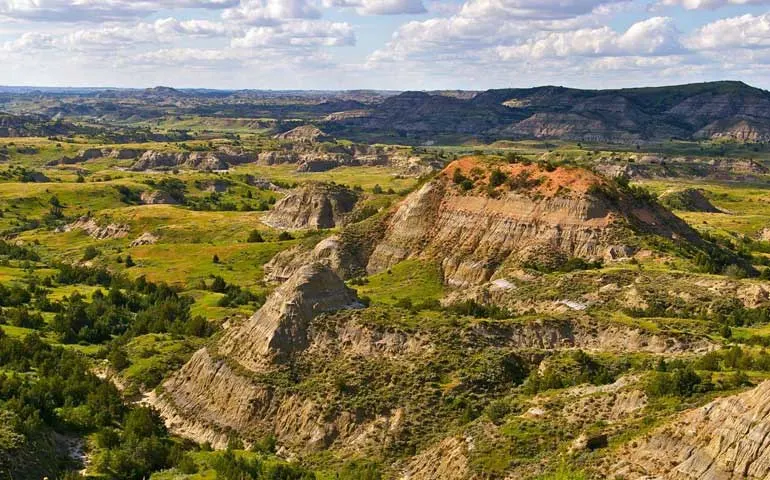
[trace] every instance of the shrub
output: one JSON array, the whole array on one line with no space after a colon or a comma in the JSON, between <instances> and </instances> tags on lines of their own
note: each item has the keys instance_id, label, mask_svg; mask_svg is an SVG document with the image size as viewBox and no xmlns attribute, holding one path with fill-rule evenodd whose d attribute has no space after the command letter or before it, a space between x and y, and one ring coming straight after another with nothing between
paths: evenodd
<instances>
[{"instance_id":1,"label":"shrub","mask_svg":"<svg viewBox=\"0 0 770 480\"><path fill-rule=\"evenodd\" d=\"M468 179L463 175L462 171L458 168L457 170L456 168L453 174L453 182L456 184L461 184Z\"/></svg>"},{"instance_id":2,"label":"shrub","mask_svg":"<svg viewBox=\"0 0 770 480\"><path fill-rule=\"evenodd\" d=\"M283 231L279 234L278 239L280 241L286 241L293 240L294 238L289 232Z\"/></svg>"},{"instance_id":3,"label":"shrub","mask_svg":"<svg viewBox=\"0 0 770 480\"><path fill-rule=\"evenodd\" d=\"M507 175L500 170L496 169L491 172L490 177L490 181L489 179L490 186L495 187L502 185L507 181Z\"/></svg>"},{"instance_id":4,"label":"shrub","mask_svg":"<svg viewBox=\"0 0 770 480\"><path fill-rule=\"evenodd\" d=\"M87 246L84 252L82 259L83 261L87 261L91 260L95 258L99 255L99 251L94 246L88 245L90 246Z\"/></svg>"},{"instance_id":5,"label":"shrub","mask_svg":"<svg viewBox=\"0 0 770 480\"><path fill-rule=\"evenodd\" d=\"M258 230L252 230L249 234L247 241L249 243L260 243L264 242L264 238Z\"/></svg>"}]
</instances>

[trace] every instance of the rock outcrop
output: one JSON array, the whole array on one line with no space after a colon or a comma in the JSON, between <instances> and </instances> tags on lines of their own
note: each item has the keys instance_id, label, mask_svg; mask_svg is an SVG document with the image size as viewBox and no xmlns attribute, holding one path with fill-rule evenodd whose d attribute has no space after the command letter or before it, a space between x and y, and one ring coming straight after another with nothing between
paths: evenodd
<instances>
[{"instance_id":1,"label":"rock outcrop","mask_svg":"<svg viewBox=\"0 0 770 480\"><path fill-rule=\"evenodd\" d=\"M322 262L342 278L346 279L351 277L362 268L358 261L346 247L339 235L333 235L322 240L311 250L298 246L279 252L264 266L265 275L264 280L269 283L286 281L301 267L310 262Z\"/></svg>"},{"instance_id":2,"label":"rock outcrop","mask_svg":"<svg viewBox=\"0 0 770 480\"><path fill-rule=\"evenodd\" d=\"M130 230L129 225L112 223L104 226L99 225L94 219L88 216L83 216L74 222L61 228L59 231L63 232L67 232L75 230L81 230L85 232L94 239L103 240L119 238L123 238L127 236Z\"/></svg>"},{"instance_id":3,"label":"rock outcrop","mask_svg":"<svg viewBox=\"0 0 770 480\"><path fill-rule=\"evenodd\" d=\"M143 191L141 194L140 199L143 204L150 205L166 204L173 205L179 204L179 202L172 196L166 192L158 190L152 191Z\"/></svg>"},{"instance_id":4,"label":"rock outcrop","mask_svg":"<svg viewBox=\"0 0 770 480\"><path fill-rule=\"evenodd\" d=\"M325 133L316 127L311 125L304 125L274 136L276 139L293 141L308 142L321 142L331 139Z\"/></svg>"},{"instance_id":5,"label":"rock outcrop","mask_svg":"<svg viewBox=\"0 0 770 480\"><path fill-rule=\"evenodd\" d=\"M229 330L218 344L218 352L250 370L259 371L269 367L273 363L285 361L293 354L307 347L309 342L307 329L311 320L320 313L344 309L361 307L356 298L354 291L345 286L344 282L325 265L318 263L311 263L298 270L282 285L274 292L262 308L244 324L238 328Z\"/></svg>"},{"instance_id":6,"label":"rock outcrop","mask_svg":"<svg viewBox=\"0 0 770 480\"><path fill-rule=\"evenodd\" d=\"M221 148L213 151L199 152L170 152L150 150L145 152L131 167L133 171L183 169L212 171L217 170L226 170L231 166L254 161L256 157L253 157L246 152L229 148Z\"/></svg>"},{"instance_id":7,"label":"rock outcrop","mask_svg":"<svg viewBox=\"0 0 770 480\"><path fill-rule=\"evenodd\" d=\"M318 183L309 183L291 192L277 203L263 221L267 225L282 229L325 229L344 225L349 215L353 210L359 199L358 193L339 185Z\"/></svg>"},{"instance_id":8,"label":"rock outcrop","mask_svg":"<svg viewBox=\"0 0 770 480\"><path fill-rule=\"evenodd\" d=\"M560 167L550 171L534 165L508 164L488 165L484 159L468 157L451 163L439 177L405 199L390 219L383 239L379 241L368 261L367 270L371 273L380 272L405 259L422 258L439 262L446 283L456 286L481 284L507 268L538 261L530 257L546 251L551 259L560 257L602 258L609 247L620 248L632 239L635 231L698 242L698 235L682 221L657 204L636 198L587 170ZM490 186L492 171L498 176L498 185Z\"/></svg>"},{"instance_id":9,"label":"rock outcrop","mask_svg":"<svg viewBox=\"0 0 770 480\"><path fill-rule=\"evenodd\" d=\"M150 232L146 232L131 242L130 247L133 247L147 245L151 245L157 243L158 237Z\"/></svg>"},{"instance_id":10,"label":"rock outcrop","mask_svg":"<svg viewBox=\"0 0 770 480\"><path fill-rule=\"evenodd\" d=\"M138 157L142 154L142 150L121 148L88 148L80 151L73 157L65 156L59 159L48 162L48 166L76 164L96 159L104 158L108 158L120 160L131 159Z\"/></svg>"},{"instance_id":11,"label":"rock outcrop","mask_svg":"<svg viewBox=\"0 0 770 480\"><path fill-rule=\"evenodd\" d=\"M327 446L337 434L338 426L327 424L320 413L321 405L291 394L278 395L268 382L260 382L254 374L281 370L281 366L293 356L310 345L309 325L314 317L324 312L361 307L354 293L330 270L322 264L314 263L303 267L272 294L264 306L243 324L230 329L214 347L199 350L181 370L164 383L164 395L154 401L174 431L210 441L216 446L223 446L227 439L226 432L233 430L245 435L256 430L275 432L279 439L313 448ZM351 423L350 419L340 418L340 422Z\"/></svg>"},{"instance_id":12,"label":"rock outcrop","mask_svg":"<svg viewBox=\"0 0 770 480\"><path fill-rule=\"evenodd\" d=\"M468 460L469 451L472 447L472 443L464 438L454 437L449 437L421 453L411 460L399 477L400 480L425 480L432 479L455 480L464 480L472 478Z\"/></svg>"},{"instance_id":13,"label":"rock outcrop","mask_svg":"<svg viewBox=\"0 0 770 480\"><path fill-rule=\"evenodd\" d=\"M619 453L619 460L612 469L612 474L627 479L675 479L679 480L748 479L766 479L770 474L770 382L766 381L755 388L741 394L718 399L704 406L686 412L677 419L652 432L636 448L626 447Z\"/></svg>"},{"instance_id":14,"label":"rock outcrop","mask_svg":"<svg viewBox=\"0 0 770 480\"><path fill-rule=\"evenodd\" d=\"M346 145L342 144L321 144L305 141L286 143L280 149L260 152L258 156L258 163L266 165L285 164L296 164L298 172L321 172L344 166L388 166L398 170L401 174L415 176L431 173L443 167L443 163L436 159L425 159L412 153L410 149L397 146L365 145L359 144Z\"/></svg>"}]
</instances>

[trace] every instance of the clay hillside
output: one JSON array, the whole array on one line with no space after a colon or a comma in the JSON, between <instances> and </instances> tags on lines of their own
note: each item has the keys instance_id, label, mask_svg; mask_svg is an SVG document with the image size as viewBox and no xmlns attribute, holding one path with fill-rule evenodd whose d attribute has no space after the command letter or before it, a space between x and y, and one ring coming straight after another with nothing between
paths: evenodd
<instances>
[{"instance_id":1,"label":"clay hillside","mask_svg":"<svg viewBox=\"0 0 770 480\"><path fill-rule=\"evenodd\" d=\"M675 240L697 241L697 234L679 219L657 204L584 169L563 167L549 168L540 165L502 164L475 157L467 157L451 163L439 176L403 201L390 220L384 236L372 253L367 265L368 273L377 273L407 258L419 257L439 260L446 283L458 286L483 282L509 267L540 263L546 260L557 264L575 256L585 259L610 259L618 254L626 256L636 247L633 232L649 233Z\"/></svg>"},{"instance_id":2,"label":"clay hillside","mask_svg":"<svg viewBox=\"0 0 770 480\"><path fill-rule=\"evenodd\" d=\"M344 225L359 200L359 194L345 187L337 185L320 183L309 183L291 192L277 203L275 207L262 222L273 227L283 229L300 229L307 228L320 229L331 228Z\"/></svg>"},{"instance_id":3,"label":"clay hillside","mask_svg":"<svg viewBox=\"0 0 770 480\"><path fill-rule=\"evenodd\" d=\"M477 285L504 276L511 271L526 267L552 272L574 259L590 262L628 259L640 249L643 237L651 235L677 243L699 245L701 241L696 232L641 190L628 187L579 167L552 167L540 164L509 163L493 157L466 157L451 163L435 178L405 198L401 203L362 226L355 226L320 244L311 252L290 250L277 256L265 269L283 279L307 258L325 261L345 278L364 272L371 274L382 272L407 259L419 259L438 264L445 283L452 286ZM306 199L306 206L292 210L311 211L312 201ZM287 197L286 202L296 203L300 198ZM280 208L268 218L279 215Z\"/></svg>"}]
</instances>

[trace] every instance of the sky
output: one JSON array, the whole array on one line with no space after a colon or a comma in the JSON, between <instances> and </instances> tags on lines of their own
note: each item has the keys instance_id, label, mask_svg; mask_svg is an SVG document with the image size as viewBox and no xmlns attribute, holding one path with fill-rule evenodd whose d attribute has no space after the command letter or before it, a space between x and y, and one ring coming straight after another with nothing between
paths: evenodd
<instances>
[{"instance_id":1,"label":"sky","mask_svg":"<svg viewBox=\"0 0 770 480\"><path fill-rule=\"evenodd\" d=\"M738 80L770 90L770 0L259 0L0 0L0 85L38 86L149 87L160 85L180 88L345 90L350 89L427 90L450 89L480 90L492 88L558 85L581 88L609 88L662 85L719 80Z\"/></svg>"}]
</instances>

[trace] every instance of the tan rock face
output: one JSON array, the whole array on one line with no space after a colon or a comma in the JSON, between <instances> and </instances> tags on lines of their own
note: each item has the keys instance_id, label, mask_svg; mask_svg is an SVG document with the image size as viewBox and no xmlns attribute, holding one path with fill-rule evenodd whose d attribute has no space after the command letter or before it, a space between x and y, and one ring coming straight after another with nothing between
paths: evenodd
<instances>
[{"instance_id":1,"label":"tan rock face","mask_svg":"<svg viewBox=\"0 0 770 480\"><path fill-rule=\"evenodd\" d=\"M220 447L225 445L229 432L234 431L243 436L273 433L283 442L310 450L327 446L339 435L363 440L366 435L364 427L348 414L342 414L332 419L324 419L323 405L313 400L286 393L278 394L269 383L260 382L257 375L280 369L282 362L310 345L310 321L321 312L360 307L353 292L330 270L322 264L314 263L301 268L273 294L262 308L244 324L231 328L212 350L216 350L216 355L206 348L196 352L189 362L164 384L164 395L151 401L160 410L169 425L176 433L198 439L205 439ZM348 331L347 336L357 343L381 341L381 337ZM393 420L380 418L366 428L390 428ZM358 350L367 351L360 344Z\"/></svg>"},{"instance_id":2,"label":"tan rock face","mask_svg":"<svg viewBox=\"0 0 770 480\"><path fill-rule=\"evenodd\" d=\"M98 224L94 219L87 216L83 216L76 221L62 228L65 232L76 230L81 230L85 232L94 239L102 240L118 238L123 238L127 236L130 230L129 225L111 223L103 226Z\"/></svg>"},{"instance_id":3,"label":"tan rock face","mask_svg":"<svg viewBox=\"0 0 770 480\"><path fill-rule=\"evenodd\" d=\"M416 456L403 471L399 478L403 480L427 480L434 479L457 480L464 480L478 478L471 475L468 455L470 446L466 439L458 437L449 437Z\"/></svg>"},{"instance_id":4,"label":"tan rock face","mask_svg":"<svg viewBox=\"0 0 770 480\"><path fill-rule=\"evenodd\" d=\"M159 191L145 191L141 193L140 199L142 203L148 205L169 204L174 205L179 203L178 201L165 192Z\"/></svg>"},{"instance_id":5,"label":"tan rock face","mask_svg":"<svg viewBox=\"0 0 770 480\"><path fill-rule=\"evenodd\" d=\"M328 138L325 133L316 127L311 125L304 125L274 136L276 139L298 141L315 142L320 141L324 141L324 139Z\"/></svg>"},{"instance_id":6,"label":"tan rock face","mask_svg":"<svg viewBox=\"0 0 770 480\"><path fill-rule=\"evenodd\" d=\"M310 321L318 314L342 309L359 307L354 291L345 286L344 282L327 267L320 263L313 263L300 269L270 296L267 302L246 322L237 328L230 329L220 342L217 348L220 354L235 360L242 366L250 370L258 371L263 370L273 363L286 360L291 354L307 347L309 339L307 331Z\"/></svg>"},{"instance_id":7,"label":"tan rock face","mask_svg":"<svg viewBox=\"0 0 770 480\"><path fill-rule=\"evenodd\" d=\"M378 146L357 144L349 145L335 145L319 144L314 141L304 140L293 140L293 143L282 145L280 149L260 152L257 157L257 162L264 165L287 164L296 164L298 172L321 172L344 166L388 166L398 170L402 175L417 176L434 172L444 165L437 159L425 159L411 154L410 150L402 147L394 146Z\"/></svg>"},{"instance_id":8,"label":"tan rock face","mask_svg":"<svg viewBox=\"0 0 770 480\"><path fill-rule=\"evenodd\" d=\"M324 229L343 225L348 214L352 212L359 198L357 194L351 190L337 185L310 183L292 192L276 204L274 209L264 218L264 223L276 228L287 229Z\"/></svg>"},{"instance_id":9,"label":"tan rock face","mask_svg":"<svg viewBox=\"0 0 770 480\"><path fill-rule=\"evenodd\" d=\"M131 242L130 246L133 247L145 245L151 245L156 243L159 239L157 236L149 232L146 232Z\"/></svg>"},{"instance_id":10,"label":"tan rock face","mask_svg":"<svg viewBox=\"0 0 770 480\"><path fill-rule=\"evenodd\" d=\"M770 382L764 382L756 388L738 395L718 399L704 406L684 413L676 420L655 431L636 448L626 448L619 455L619 461L613 468L613 473L628 479L640 479L644 478L709 480L714 479L764 479L770 476L770 394Z\"/></svg>"},{"instance_id":11,"label":"tan rock face","mask_svg":"<svg viewBox=\"0 0 770 480\"><path fill-rule=\"evenodd\" d=\"M280 252L264 266L265 276L265 282L284 282L289 278L300 268L309 262L322 262L341 278L346 279L351 277L351 269L357 265L357 261L344 246L340 236L333 235L319 242L313 249L309 251L300 246L295 247Z\"/></svg>"},{"instance_id":12,"label":"tan rock face","mask_svg":"<svg viewBox=\"0 0 770 480\"><path fill-rule=\"evenodd\" d=\"M501 185L490 193L487 182L491 171L478 160L471 157L451 163L439 177L405 199L390 220L385 236L372 253L366 269L371 273L379 272L407 258L420 257L438 261L441 265L445 279L450 285L463 286L482 283L490 279L495 272L509 264L521 263L531 250L545 246L547 250L569 257L602 258L610 246L617 247L633 231L626 227L645 230L669 237L677 235L696 240L697 235L680 220L658 206L635 201L618 192L618 198L610 198L603 191L607 181L585 170L558 168L550 172L535 166L505 165L496 166L510 178L519 178L520 189ZM452 181L458 169L466 177L476 177L474 187L466 192Z\"/></svg>"},{"instance_id":13,"label":"tan rock face","mask_svg":"<svg viewBox=\"0 0 770 480\"><path fill-rule=\"evenodd\" d=\"M176 168L199 170L226 170L231 165L245 163L256 159L244 151L238 151L228 148L208 152L164 152L151 150L143 153L132 166L131 169L136 171L151 170L166 170Z\"/></svg>"}]
</instances>

